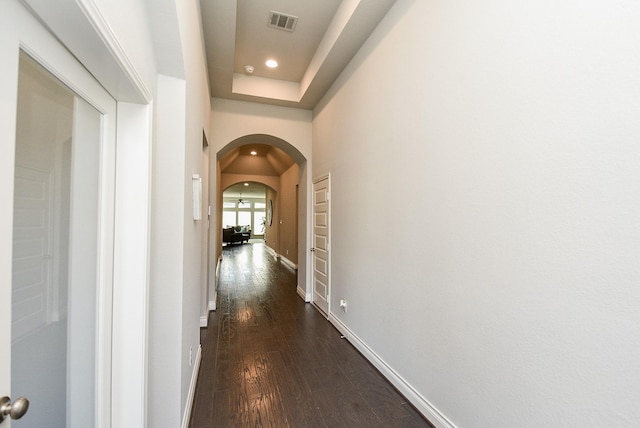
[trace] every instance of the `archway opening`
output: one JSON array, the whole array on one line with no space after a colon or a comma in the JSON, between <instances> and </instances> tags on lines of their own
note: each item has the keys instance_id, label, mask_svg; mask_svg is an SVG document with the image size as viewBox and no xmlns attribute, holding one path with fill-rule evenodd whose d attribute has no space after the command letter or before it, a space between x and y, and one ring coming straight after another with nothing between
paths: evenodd
<instances>
[{"instance_id":1,"label":"archway opening","mask_svg":"<svg viewBox=\"0 0 640 428\"><path fill-rule=\"evenodd\" d=\"M297 272L297 292L305 301L309 301L307 289L307 224L308 205L307 198L307 160L296 147L281 138L263 134L254 134L241 137L230 142L217 152L218 195L218 230L222 231L229 223L249 223L249 215L253 216L251 224L252 235L262 227L260 216L264 215L264 231L262 237L268 250L284 263ZM238 208L240 199L248 199L248 191L241 194L240 190L257 184L265 186L264 212L261 205ZM219 234L219 250L225 245L223 233ZM232 221L232 203L236 212ZM228 211L225 218L225 203ZM225 197L227 189L230 193Z\"/></svg>"},{"instance_id":2,"label":"archway opening","mask_svg":"<svg viewBox=\"0 0 640 428\"><path fill-rule=\"evenodd\" d=\"M264 183L251 181L245 181L231 185L223 190L222 222L223 244L228 244L238 242L238 236L231 237L229 229L235 229L233 233L248 233L250 240L267 240L268 214L273 214L273 211L268 211L267 194L272 194L276 191Z\"/></svg>"}]
</instances>

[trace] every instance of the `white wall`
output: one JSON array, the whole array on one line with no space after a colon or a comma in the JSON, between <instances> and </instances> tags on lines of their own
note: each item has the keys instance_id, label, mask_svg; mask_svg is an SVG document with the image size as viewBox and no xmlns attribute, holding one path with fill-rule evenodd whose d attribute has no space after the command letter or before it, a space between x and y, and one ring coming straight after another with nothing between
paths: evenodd
<instances>
[{"instance_id":1,"label":"white wall","mask_svg":"<svg viewBox=\"0 0 640 428\"><path fill-rule=\"evenodd\" d=\"M182 255L183 266L182 295L182 317L181 414L184 414L192 379L197 375L194 364L200 341L200 318L202 314L200 300L202 284L201 277L201 235L207 232L205 219L194 222L192 208L192 185L191 178L194 173L203 177L203 132L209 134L211 109L200 19L199 0L176 0L176 6L180 31L186 78L185 95L185 162L184 167L185 181L183 190L184 228L184 251Z\"/></svg>"},{"instance_id":2,"label":"white wall","mask_svg":"<svg viewBox=\"0 0 640 428\"><path fill-rule=\"evenodd\" d=\"M149 309L149 334L148 427L179 427L181 414L182 332L183 306L182 301L184 220L185 210L183 205L185 182L184 169L185 149L184 145L185 125L182 119L185 114L184 102L166 102L172 100L184 100L185 92L184 80L159 75L157 85L157 103L155 125L157 132L154 139L152 178L151 267L151 276Z\"/></svg>"},{"instance_id":3,"label":"white wall","mask_svg":"<svg viewBox=\"0 0 640 428\"><path fill-rule=\"evenodd\" d=\"M159 0L152 2L145 0L77 0L87 4L94 3L96 8L100 10L111 31L117 38L118 42L127 55L127 61L146 85L149 90L153 92L158 65L154 52L153 38L158 36L152 33L150 17L156 7L153 3ZM169 32L173 30L168 28L164 31Z\"/></svg>"},{"instance_id":4,"label":"white wall","mask_svg":"<svg viewBox=\"0 0 640 428\"><path fill-rule=\"evenodd\" d=\"M211 122L211 140L212 152L217 154L224 146L237 139L246 135L265 134L277 137L296 147L306 159L310 159L312 153L311 142L311 111L291 108L213 98L211 104L212 111Z\"/></svg>"},{"instance_id":5,"label":"white wall","mask_svg":"<svg viewBox=\"0 0 640 428\"><path fill-rule=\"evenodd\" d=\"M181 59L184 63L184 79L160 75L157 82L158 92L156 107L153 176L151 296L150 309L148 421L152 427L177 427L188 417L190 388L197 374L197 357L199 345L200 319L207 302L203 300L203 261L202 237L206 232L206 216L197 221L193 221L192 202L192 175L196 174L206 178L203 161L203 131L208 133L210 108L199 22L198 1L176 1L175 7L181 38Z\"/></svg>"},{"instance_id":6,"label":"white wall","mask_svg":"<svg viewBox=\"0 0 640 428\"><path fill-rule=\"evenodd\" d=\"M313 114L313 178L332 173L332 308L338 308L337 300L347 298L349 311L332 313L334 318L417 393L414 402L424 411L444 414L437 424L467 427L524 426L637 426L640 422L640 268L640 167L640 56L640 4L633 1L589 1L495 2L399 0Z\"/></svg>"}]
</instances>

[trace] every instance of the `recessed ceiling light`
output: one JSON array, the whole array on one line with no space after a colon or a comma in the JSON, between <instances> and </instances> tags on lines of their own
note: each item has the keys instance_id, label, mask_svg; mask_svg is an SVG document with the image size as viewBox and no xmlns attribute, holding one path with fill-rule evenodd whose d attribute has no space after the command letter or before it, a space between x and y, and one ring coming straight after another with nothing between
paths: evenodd
<instances>
[{"instance_id":1,"label":"recessed ceiling light","mask_svg":"<svg viewBox=\"0 0 640 428\"><path fill-rule=\"evenodd\" d=\"M244 183L244 186L249 186L249 183Z\"/></svg>"},{"instance_id":2,"label":"recessed ceiling light","mask_svg":"<svg viewBox=\"0 0 640 428\"><path fill-rule=\"evenodd\" d=\"M278 66L278 64L276 60L270 59L265 62L266 66L270 68L274 68Z\"/></svg>"},{"instance_id":3,"label":"recessed ceiling light","mask_svg":"<svg viewBox=\"0 0 640 428\"><path fill-rule=\"evenodd\" d=\"M254 70L254 67L250 65L246 65L245 64L244 69L247 74L253 74Z\"/></svg>"},{"instance_id":4,"label":"recessed ceiling light","mask_svg":"<svg viewBox=\"0 0 640 428\"><path fill-rule=\"evenodd\" d=\"M250 152L250 154L255 156L256 154L257 156L257 152L254 150Z\"/></svg>"}]
</instances>

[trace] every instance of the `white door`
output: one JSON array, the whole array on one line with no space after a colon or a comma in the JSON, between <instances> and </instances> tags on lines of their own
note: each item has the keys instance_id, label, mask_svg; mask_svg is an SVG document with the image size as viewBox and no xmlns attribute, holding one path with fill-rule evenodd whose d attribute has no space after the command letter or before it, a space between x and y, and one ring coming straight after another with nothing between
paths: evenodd
<instances>
[{"instance_id":1,"label":"white door","mask_svg":"<svg viewBox=\"0 0 640 428\"><path fill-rule=\"evenodd\" d=\"M111 298L113 263L113 229L115 165L115 102L76 60L16 1L0 1L0 62L0 179L0 237L0 323L7 327L0 330L0 398L9 397L14 404L20 395L30 399L29 410L14 427L106 427L110 425ZM11 418L7 417L0 424L2 428L11 427Z\"/></svg>"},{"instance_id":2,"label":"white door","mask_svg":"<svg viewBox=\"0 0 640 428\"><path fill-rule=\"evenodd\" d=\"M40 170L34 165L16 165L15 173L13 253L13 280L12 301L13 305L12 324L12 343L50 323L56 316L53 312L52 304L54 284L51 259L53 230L51 219L53 212L53 199L51 194L54 186L52 171Z\"/></svg>"},{"instance_id":3,"label":"white door","mask_svg":"<svg viewBox=\"0 0 640 428\"><path fill-rule=\"evenodd\" d=\"M330 279L329 269L330 265L329 242L329 178L327 177L313 183L313 245L312 249L313 269L313 291L312 295L313 303L327 316L329 312L329 291L330 287L329 283Z\"/></svg>"}]
</instances>

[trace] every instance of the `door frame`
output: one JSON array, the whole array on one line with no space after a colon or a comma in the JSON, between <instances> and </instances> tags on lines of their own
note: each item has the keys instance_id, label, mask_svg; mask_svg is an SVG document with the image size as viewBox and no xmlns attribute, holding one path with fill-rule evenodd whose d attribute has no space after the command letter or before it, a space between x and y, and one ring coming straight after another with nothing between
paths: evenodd
<instances>
[{"instance_id":1,"label":"door frame","mask_svg":"<svg viewBox=\"0 0 640 428\"><path fill-rule=\"evenodd\" d=\"M6 22L1 22L6 30L1 36L4 41L0 56L6 66L0 74L2 93L10 95L5 100L0 122L3 144L2 150L5 154L0 164L3 184L0 188L0 196L6 203L0 215L0 230L3 236L12 236L16 122L17 114L17 91L20 51L24 52L65 85L99 112L102 116L101 142L100 153L101 157L98 242L100 257L98 261L98 323L96 350L96 420L99 426L110 427L111 411L111 355L113 262L115 187L116 102L71 54L29 14L21 6L11 1L5 1L3 7ZM11 329L3 329L0 338L0 379L1 395L9 395L11 373L10 336ZM0 245L0 286L3 296L11 297L11 280L12 240L4 240ZM11 311L4 311L0 321L11 326Z\"/></svg>"},{"instance_id":2,"label":"door frame","mask_svg":"<svg viewBox=\"0 0 640 428\"><path fill-rule=\"evenodd\" d=\"M0 198L7 202L0 212L0 235L12 237L16 115L19 52L21 48L74 92L102 114L104 141L112 141L114 146L102 154L104 171L110 178L101 183L101 191L110 203L101 205L100 242L103 253L113 255L99 265L99 277L114 288L100 290L100 302L111 302L113 311L104 311L100 314L98 336L103 343L97 363L100 382L96 395L97 427L108 427L126 420L136 426L146 426L147 311L148 303L151 142L152 108L150 92L92 0L60 0L53 9L46 0L22 0L40 15L37 19L19 0L3 0L0 4L0 56L4 65L0 70ZM10 302L11 280L12 240L0 240L0 291ZM0 396L9 394L10 382L10 355L1 346L10 343L10 329L0 332ZM11 325L11 311L0 311L0 322ZM97 89L107 95L106 99L94 94ZM125 234L127 230L137 232L132 236ZM98 80L86 70L94 70ZM103 89L109 88L115 99ZM2 425L9 427L11 422L5 421ZM117 158L115 150L116 140L118 145Z\"/></svg>"}]
</instances>

